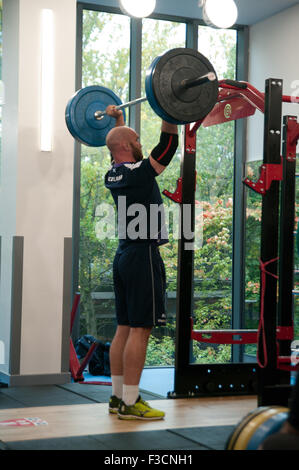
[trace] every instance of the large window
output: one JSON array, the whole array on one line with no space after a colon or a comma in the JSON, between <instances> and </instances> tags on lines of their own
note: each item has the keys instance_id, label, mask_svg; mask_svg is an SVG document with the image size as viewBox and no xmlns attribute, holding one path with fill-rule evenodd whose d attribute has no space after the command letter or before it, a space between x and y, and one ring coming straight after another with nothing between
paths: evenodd
<instances>
[{"instance_id":1,"label":"large window","mask_svg":"<svg viewBox=\"0 0 299 470\"><path fill-rule=\"evenodd\" d=\"M105 215L105 203L108 211L109 205L113 206L113 201L109 191L104 187L104 176L110 166L111 161L109 153L106 147L97 148L81 145L81 187L80 210L80 241L79 280L81 296L80 324L80 334L90 334L105 341L111 340L114 333L115 321L112 270L112 262L118 241L104 236L100 218ZM91 85L101 85L113 90L124 102L128 101L129 93L130 21L127 16L83 10L82 64L82 88Z\"/></svg>"},{"instance_id":2,"label":"large window","mask_svg":"<svg viewBox=\"0 0 299 470\"><path fill-rule=\"evenodd\" d=\"M175 228L171 214L175 215L178 208L175 203L171 201L167 198L163 196L163 201L171 224L169 227L169 237L170 243L160 249L165 265L167 273L167 310L168 322L167 327L154 330L150 338L146 361L146 365L174 365L174 345L175 331L177 264L177 242ZM186 24L167 21L148 19L143 19L142 47L142 80L143 94L145 93L144 86L146 72L154 58L170 49L178 47L185 47L186 28ZM161 126L161 120L154 112L147 102L142 106L141 121L141 137L145 155L149 155L151 151L157 143L159 138ZM169 166L157 180L160 188L161 192L166 189L172 192L176 187L176 182L180 175L180 154L181 150L180 145L177 153Z\"/></svg>"},{"instance_id":3,"label":"large window","mask_svg":"<svg viewBox=\"0 0 299 470\"><path fill-rule=\"evenodd\" d=\"M234 152L234 123L227 123L223 125L199 130L197 140L197 183L196 196L201 239L200 246L195 253L195 268L194 301L195 326L201 328L228 328L231 322L232 252L232 227ZM91 334L104 341L111 341L116 328L112 271L112 264L118 241L109 233L104 237L105 228L102 222L106 207L113 204L111 196L104 186L104 176L110 165L110 155L105 147L97 148L81 146L81 172L79 281L81 294L80 335ZM82 87L90 85L103 85L114 91L124 102L129 100L130 68L130 20L127 16L97 11L83 10L82 47ZM175 230L179 205L164 197L164 202L169 216L169 244L160 249L167 269L167 301L168 323L166 327L155 329L150 339L146 362L147 366L161 366L174 365L177 276L177 234ZM141 96L145 95L144 85L146 71L155 57L169 49L186 46L186 23L146 18L142 20L141 69ZM198 50L210 59L215 68L219 78L235 78L236 60L236 32L198 26ZM161 120L146 102L141 105L140 132L144 155L148 156L159 139ZM181 146L167 170L157 179L161 192L165 189L174 192L180 173ZM230 350L223 348L209 348L194 345L193 355L196 362L225 362L230 360Z\"/></svg>"},{"instance_id":4,"label":"large window","mask_svg":"<svg viewBox=\"0 0 299 470\"><path fill-rule=\"evenodd\" d=\"M257 193L249 189L246 189L246 201L245 242L245 297L244 320L244 327L247 329L258 329L260 310L260 268L259 264L261 240L261 226L262 204L261 196ZM259 171L262 164L262 160L248 162L246 166L246 174L252 181L257 181L259 177ZM256 356L256 345L246 345L243 352L252 359Z\"/></svg>"},{"instance_id":5,"label":"large window","mask_svg":"<svg viewBox=\"0 0 299 470\"><path fill-rule=\"evenodd\" d=\"M229 122L206 128L200 128L197 135L197 148L196 169L197 173L196 200L198 224L199 230L198 236L202 236L201 247L195 251L194 274L194 328L207 330L231 328L232 320L232 248L234 164L234 122ZM234 79L236 68L236 32L229 30L216 30L206 27L200 26L198 37L198 50L208 58L215 68L219 79ZM231 360L231 346L214 346L193 342L193 362L200 363L227 362Z\"/></svg>"}]
</instances>

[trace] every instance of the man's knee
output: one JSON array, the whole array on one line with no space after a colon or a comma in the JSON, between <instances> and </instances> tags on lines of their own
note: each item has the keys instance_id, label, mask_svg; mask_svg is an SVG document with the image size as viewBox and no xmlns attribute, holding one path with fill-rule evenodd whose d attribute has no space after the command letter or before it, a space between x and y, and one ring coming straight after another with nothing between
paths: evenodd
<instances>
[{"instance_id":1,"label":"man's knee","mask_svg":"<svg viewBox=\"0 0 299 470\"><path fill-rule=\"evenodd\" d=\"M148 339L151 333L152 329L152 327L131 327L130 330L130 335L134 335L136 337L145 338L143 339Z\"/></svg>"},{"instance_id":2,"label":"man's knee","mask_svg":"<svg viewBox=\"0 0 299 470\"><path fill-rule=\"evenodd\" d=\"M130 327L126 325L118 325L114 336L114 339L126 339L128 336L130 332Z\"/></svg>"}]
</instances>

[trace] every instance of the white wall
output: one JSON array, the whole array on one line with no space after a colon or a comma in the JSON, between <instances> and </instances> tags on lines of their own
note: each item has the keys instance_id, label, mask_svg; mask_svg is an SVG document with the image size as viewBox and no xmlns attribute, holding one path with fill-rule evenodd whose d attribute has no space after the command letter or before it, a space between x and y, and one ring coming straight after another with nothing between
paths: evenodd
<instances>
[{"instance_id":1,"label":"white wall","mask_svg":"<svg viewBox=\"0 0 299 470\"><path fill-rule=\"evenodd\" d=\"M294 94L299 95L299 63L297 51L299 24L299 4L289 9L251 27L249 31L250 36L249 45L249 82L263 93L265 88L265 80L269 78L278 78L283 79L283 94L288 95ZM248 161L253 160L262 159L263 155L263 121L264 117L262 113L256 111L256 115L248 119L248 130L247 157ZM283 115L299 115L299 105L295 104L283 104Z\"/></svg>"},{"instance_id":2,"label":"white wall","mask_svg":"<svg viewBox=\"0 0 299 470\"><path fill-rule=\"evenodd\" d=\"M75 8L76 0L30 0L32 8L28 8L28 0L21 2L20 60L19 109L19 170L17 216L17 235L24 235L23 317L21 360L21 374L45 373L45 364L47 364L47 373L58 373L61 362L62 291L63 285L63 257L64 237L72 237L73 159L73 140L67 130L64 119L65 105L75 89L75 31L76 25ZM40 124L40 21L42 8L51 8L54 12L55 44L54 122L53 139L53 152L41 152L39 148ZM32 342L32 328L33 324L37 331L44 331L47 339L33 335L36 339Z\"/></svg>"},{"instance_id":3,"label":"white wall","mask_svg":"<svg viewBox=\"0 0 299 470\"><path fill-rule=\"evenodd\" d=\"M61 368L64 238L72 236L73 167L74 141L66 127L64 117L66 103L75 91L76 7L76 0L4 0L4 10L15 8L20 20L15 22L16 17L10 19L4 15L3 21L12 36L18 38L16 56L13 56L10 43L4 41L4 51L7 45L7 54L4 52L3 67L6 72L6 103L4 108L3 151L0 198L2 208L9 205L11 222L7 223L7 213L0 214L0 234L10 240L15 235L24 237L24 256L21 343L21 375L32 374L52 374L59 373ZM40 136L41 16L42 8L50 8L54 12L55 46L54 121L52 152L41 152L39 144ZM4 291L4 284L9 285L10 258L6 256L2 260L2 275L0 291L0 301L1 311L0 326L6 324L5 345L8 343L7 330L10 314L9 292ZM18 74L8 81L9 76L12 72L12 65ZM10 166L15 166L10 178L9 170ZM7 371L7 364L3 370L0 363L0 370ZM9 122L10 115L15 117ZM10 64L10 60L18 62Z\"/></svg>"}]
</instances>

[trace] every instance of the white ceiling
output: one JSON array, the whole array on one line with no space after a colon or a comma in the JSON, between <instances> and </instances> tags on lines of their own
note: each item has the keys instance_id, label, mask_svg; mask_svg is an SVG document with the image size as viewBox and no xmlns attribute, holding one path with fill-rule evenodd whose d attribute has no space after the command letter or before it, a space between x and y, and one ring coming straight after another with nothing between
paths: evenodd
<instances>
[{"instance_id":1,"label":"white ceiling","mask_svg":"<svg viewBox=\"0 0 299 470\"><path fill-rule=\"evenodd\" d=\"M237 24L242 25L252 25L268 18L282 11L299 3L299 0L235 0L238 7L239 12ZM199 6L199 0L157 0L157 4L155 9L155 13L162 14L180 16L188 18L202 19L202 10ZM83 3L92 4L108 7L115 7L119 8L119 0L77 0ZM143 2L147 0L139 0Z\"/></svg>"},{"instance_id":2,"label":"white ceiling","mask_svg":"<svg viewBox=\"0 0 299 470\"><path fill-rule=\"evenodd\" d=\"M239 11L237 23L241 25L251 25L263 20L292 6L299 4L299 0L235 0ZM298 20L298 30L299 28L299 18Z\"/></svg>"}]
</instances>

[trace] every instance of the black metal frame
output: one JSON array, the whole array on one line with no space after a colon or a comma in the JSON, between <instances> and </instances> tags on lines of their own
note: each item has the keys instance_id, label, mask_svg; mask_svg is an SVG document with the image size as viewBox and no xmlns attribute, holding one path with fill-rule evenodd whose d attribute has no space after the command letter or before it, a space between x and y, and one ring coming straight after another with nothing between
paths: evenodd
<instances>
[{"instance_id":1,"label":"black metal frame","mask_svg":"<svg viewBox=\"0 0 299 470\"><path fill-rule=\"evenodd\" d=\"M267 323L269 330L267 336L274 335L268 339L268 354L270 358L269 364L264 370L260 370L259 377L259 397L258 404L261 406L278 404L288 406L291 391L290 378L290 371L277 368L280 356L290 356L291 352L291 339L287 337L281 340L277 340L276 325L280 327L293 327L293 314L294 308L293 304L294 262L294 232L295 210L295 190L296 168L296 149L297 139L290 145L290 125L295 122L297 125L297 120L295 116L284 116L283 121L283 143L282 154L283 176L281 183L280 198L280 209L279 232L275 241L278 245L279 263L278 267L279 277L279 293L277 305L274 301L277 286L272 277L272 289L270 294L272 298L272 309L267 318ZM270 231L267 238L269 244ZM278 125L279 114L276 119ZM278 148L277 152L276 160L278 160ZM277 307L277 315L273 315L276 313L275 307ZM267 243L266 236L265 243Z\"/></svg>"},{"instance_id":2,"label":"black metal frame","mask_svg":"<svg viewBox=\"0 0 299 470\"><path fill-rule=\"evenodd\" d=\"M280 358L290 357L293 321L293 292L295 197L296 146L299 135L299 127L295 116L284 116L283 145L283 154L281 158L281 144L282 88L283 82L279 79L267 79L265 85L264 148L263 169L272 180L268 189L262 195L261 252L261 264L268 263L265 271L261 270L261 286L260 303L261 319L258 338L258 363L204 364L191 364L190 357L192 324L190 320L193 309L193 271L194 251L186 249L186 243L190 243L181 232L178 257L177 335L174 390L168 394L168 398L227 395L258 394L258 406L282 405L288 406L291 391L290 378L290 367L281 367ZM184 130L183 155L181 166L182 188L181 215L181 225L186 203L192 206L192 227L194 223L195 182L195 165L196 143L195 135L191 140L188 125ZM270 174L274 169L275 177ZM281 332L285 327L288 332Z\"/></svg>"},{"instance_id":3,"label":"black metal frame","mask_svg":"<svg viewBox=\"0 0 299 470\"><path fill-rule=\"evenodd\" d=\"M184 215L185 205L191 206L192 219L191 224L192 232L194 228L195 187L196 165L196 135L190 139L189 130L189 125L184 127L183 138L183 146L181 164L182 192L182 199L180 207L181 224L180 238L178 248L177 308L176 331L176 346L175 367L174 390L168 393L169 398L209 396L243 395L256 394L257 388L257 368L255 363L205 364L191 364L190 360L192 344L191 337L191 319L193 311L193 278L194 250L190 249L190 243L195 242L185 238L182 228L182 223Z\"/></svg>"},{"instance_id":4,"label":"black metal frame","mask_svg":"<svg viewBox=\"0 0 299 470\"><path fill-rule=\"evenodd\" d=\"M265 263L272 261L267 267L267 271L273 275L267 275L267 277L264 293L264 318L265 324L264 331L266 343L265 351L262 350L261 337L259 339L259 347L261 351L261 361L266 363L265 368L259 368L258 381L258 405L269 403L273 396L273 388L279 381L280 371L277 370L276 328L277 324L277 280L274 276L278 275L278 264L279 214L280 185L279 181L272 181L270 188L263 197L262 204L261 245L261 261ZM263 164L281 164L281 129L282 107L282 81L275 79L266 80L265 97L264 142L264 155ZM265 392L269 389L269 393Z\"/></svg>"}]
</instances>

